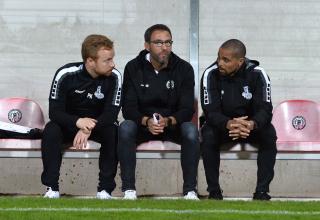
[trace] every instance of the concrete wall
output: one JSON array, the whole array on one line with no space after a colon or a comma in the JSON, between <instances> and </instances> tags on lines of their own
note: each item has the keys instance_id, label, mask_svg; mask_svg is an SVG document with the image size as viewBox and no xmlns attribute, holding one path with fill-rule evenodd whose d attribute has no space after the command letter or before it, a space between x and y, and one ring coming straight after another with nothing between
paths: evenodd
<instances>
[{"instance_id":1,"label":"concrete wall","mask_svg":"<svg viewBox=\"0 0 320 220\"><path fill-rule=\"evenodd\" d=\"M278 160L276 163L274 179L270 186L271 195L274 197L309 197L320 198L319 186L320 178L319 160ZM163 159L140 159L137 163L136 183L138 195L182 196L182 174L179 160ZM39 195L45 193L45 188L40 181L40 175L42 171L42 164L40 158L1 158L1 162L0 171L1 175L0 182L0 194L32 194ZM96 196L98 174L98 159L68 159L64 158L61 169L60 184L60 190L62 194L86 196ZM229 197L251 197L255 189L256 179L256 160L222 160L221 164L220 179L221 186L224 191L224 196ZM198 186L199 194L203 196L207 195L206 188L206 184L202 162L200 160L198 178ZM117 186L113 194L115 196L122 196L119 172L116 178Z\"/></svg>"},{"instance_id":2,"label":"concrete wall","mask_svg":"<svg viewBox=\"0 0 320 220\"><path fill-rule=\"evenodd\" d=\"M189 2L165 0L161 1L137 0L121 0L117 1L105 0L93 0L84 2L73 0L31 0L27 1L19 0L0 0L0 64L1 70L0 97L24 96L38 101L47 115L49 91L52 79L57 68L69 62L81 61L80 47L83 40L87 35L94 33L105 34L115 41L116 56L115 61L118 69L122 72L126 63L135 57L143 47L144 40L143 35L145 30L150 26L156 23L163 23L168 25L172 30L174 45L174 51L183 58L188 60Z\"/></svg>"},{"instance_id":3,"label":"concrete wall","mask_svg":"<svg viewBox=\"0 0 320 220\"><path fill-rule=\"evenodd\" d=\"M143 45L143 34L146 28L155 23L165 23L172 29L174 43L173 50L183 58L189 60L189 32L190 6L189 1L179 0L172 1L168 0L161 1L153 0L93 0L89 2L84 2L72 0L59 0L55 1L43 0L0 0L0 64L1 68L0 97L22 96L34 99L40 103L46 113L48 105L47 99L51 80L57 68L66 63L81 60L80 51L80 46L85 36L92 33L98 33L107 35L115 41L117 68L122 72L127 61L135 57ZM277 104L286 99L310 99L320 101L318 90L320 79L318 72L320 48L318 43L320 36L318 31L320 24L320 2L312 0L308 1L285 0L281 1L273 0L266 1L244 0L238 1L200 0L199 31L199 74L216 59L217 50L224 41L231 38L238 38L246 44L249 58L259 60L271 78L273 103Z\"/></svg>"},{"instance_id":4,"label":"concrete wall","mask_svg":"<svg viewBox=\"0 0 320 220\"><path fill-rule=\"evenodd\" d=\"M226 1L214 0L200 0L200 61L199 65L201 74L216 58L218 48L226 39L237 38L243 41L247 47L247 57L259 60L262 66L266 71L271 79L273 104L277 104L282 101L288 99L308 99L320 101L320 94L318 90L320 82L320 75L318 70L320 63L320 48L319 44L320 36L319 30L320 26L320 2L312 0L308 1L284 0L280 1L274 0L263 1L249 0L230 0Z\"/></svg>"}]
</instances>

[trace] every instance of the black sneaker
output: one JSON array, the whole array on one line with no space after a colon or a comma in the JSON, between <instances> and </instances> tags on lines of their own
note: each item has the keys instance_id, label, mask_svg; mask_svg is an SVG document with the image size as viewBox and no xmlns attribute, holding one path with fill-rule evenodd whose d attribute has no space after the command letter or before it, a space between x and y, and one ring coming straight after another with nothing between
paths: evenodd
<instances>
[{"instance_id":1,"label":"black sneaker","mask_svg":"<svg viewBox=\"0 0 320 220\"><path fill-rule=\"evenodd\" d=\"M267 201L271 199L271 196L266 192L255 192L253 195L253 200L263 200Z\"/></svg>"},{"instance_id":2,"label":"black sneaker","mask_svg":"<svg viewBox=\"0 0 320 220\"><path fill-rule=\"evenodd\" d=\"M219 200L223 200L222 190L217 190L219 191L211 191L209 194L208 199Z\"/></svg>"}]
</instances>

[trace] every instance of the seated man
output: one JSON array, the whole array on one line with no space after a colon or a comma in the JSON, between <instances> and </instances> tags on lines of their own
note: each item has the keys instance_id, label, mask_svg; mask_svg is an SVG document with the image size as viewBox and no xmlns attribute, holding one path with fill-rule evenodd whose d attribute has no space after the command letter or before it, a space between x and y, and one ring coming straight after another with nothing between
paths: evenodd
<instances>
[{"instance_id":1,"label":"seated man","mask_svg":"<svg viewBox=\"0 0 320 220\"><path fill-rule=\"evenodd\" d=\"M156 24L147 29L145 33L145 50L141 51L139 55L128 63L125 68L123 89L124 93L122 110L125 121L121 123L119 130L118 153L121 171L122 189L124 192L124 199L136 199L135 175L136 159L136 150L137 144L151 140L167 140L181 143L181 163L184 181L183 188L184 198L198 200L196 189L197 179L197 170L200 150L197 127L191 121L194 110L193 106L194 100L194 73L191 65L174 54L171 50L173 41L170 29L166 26L161 24Z\"/></svg>"},{"instance_id":2,"label":"seated man","mask_svg":"<svg viewBox=\"0 0 320 220\"><path fill-rule=\"evenodd\" d=\"M276 131L271 123L272 115L272 110L270 80L264 70L259 66L259 62L245 58L246 52L245 46L240 40L232 39L223 43L219 50L217 61L207 68L204 73L201 82L201 102L206 121L201 130L203 140L201 146L203 160L210 199L223 199L222 192L219 183L220 147L223 143L230 142L253 142L259 144L257 164L258 165L257 180L257 184L253 198L259 200L269 200L272 198L268 195L269 189L269 185L273 178L275 161L277 151L276 146Z\"/></svg>"},{"instance_id":3,"label":"seated man","mask_svg":"<svg viewBox=\"0 0 320 220\"><path fill-rule=\"evenodd\" d=\"M42 147L43 172L41 178L43 184L47 186L47 191L44 196L47 198L59 198L59 173L62 159L63 143L73 141L73 146L79 149L86 148L88 138L101 143L99 162L99 181L97 198L102 199L110 199L115 186L114 178L116 174L118 161L116 153L117 135L117 116L120 108L121 88L122 81L120 73L115 69L113 42L103 35L89 35L84 41L82 45L82 54L83 62L67 64L57 70L52 83L49 100L49 117L51 121L47 124L43 132Z\"/></svg>"}]
</instances>

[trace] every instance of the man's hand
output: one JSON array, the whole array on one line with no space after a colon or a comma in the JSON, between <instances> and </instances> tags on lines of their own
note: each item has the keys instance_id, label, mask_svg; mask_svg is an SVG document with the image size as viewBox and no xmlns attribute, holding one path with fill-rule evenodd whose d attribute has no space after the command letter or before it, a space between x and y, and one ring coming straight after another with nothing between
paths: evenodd
<instances>
[{"instance_id":1,"label":"man's hand","mask_svg":"<svg viewBox=\"0 0 320 220\"><path fill-rule=\"evenodd\" d=\"M242 117L234 118L234 120L244 126L251 131L252 129L253 131L254 125L254 121L250 120L247 120L247 118L249 117L246 116Z\"/></svg>"},{"instance_id":2,"label":"man's hand","mask_svg":"<svg viewBox=\"0 0 320 220\"><path fill-rule=\"evenodd\" d=\"M235 140L239 138L243 138L244 139L248 137L250 133L250 129L249 131L247 128L240 124L233 124L232 126L232 130L229 130L229 136L232 137L232 140Z\"/></svg>"},{"instance_id":3,"label":"man's hand","mask_svg":"<svg viewBox=\"0 0 320 220\"><path fill-rule=\"evenodd\" d=\"M77 133L75 137L74 138L73 142L73 146L77 148L75 149L81 149L86 148L87 143L89 136L90 138L91 132L91 130L89 133L85 132L84 131L80 129Z\"/></svg>"},{"instance_id":4,"label":"man's hand","mask_svg":"<svg viewBox=\"0 0 320 220\"><path fill-rule=\"evenodd\" d=\"M243 138L243 139L247 138L250 134L251 130L253 130L255 125L254 121L250 120L246 120L248 119L248 116L245 116L236 118L233 119L228 121L227 126L226 126L229 131L229 136L232 137L232 140L235 140L239 138Z\"/></svg>"},{"instance_id":5,"label":"man's hand","mask_svg":"<svg viewBox=\"0 0 320 220\"><path fill-rule=\"evenodd\" d=\"M159 120L157 124L153 119L154 118L150 118L147 122L147 127L151 134L152 133L154 135L158 135L164 132L165 123L165 119L159 114Z\"/></svg>"},{"instance_id":6,"label":"man's hand","mask_svg":"<svg viewBox=\"0 0 320 220\"><path fill-rule=\"evenodd\" d=\"M97 120L90 118L79 118L76 123L76 126L80 129L84 131L86 133L90 133L92 129L96 126Z\"/></svg>"},{"instance_id":7,"label":"man's hand","mask_svg":"<svg viewBox=\"0 0 320 220\"><path fill-rule=\"evenodd\" d=\"M163 118L165 125L165 127L171 126L175 126L177 123L176 119L172 116L168 116L170 117L165 117Z\"/></svg>"}]
</instances>

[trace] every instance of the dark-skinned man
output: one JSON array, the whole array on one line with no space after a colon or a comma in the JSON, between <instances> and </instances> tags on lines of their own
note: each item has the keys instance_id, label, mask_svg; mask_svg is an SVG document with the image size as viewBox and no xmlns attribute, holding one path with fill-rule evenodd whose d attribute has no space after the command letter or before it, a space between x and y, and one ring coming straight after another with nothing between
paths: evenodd
<instances>
[{"instance_id":1,"label":"dark-skinned man","mask_svg":"<svg viewBox=\"0 0 320 220\"><path fill-rule=\"evenodd\" d=\"M269 185L273 178L275 161L277 151L276 146L276 131L271 123L272 115L271 89L270 80L263 68L260 67L258 61L250 60L245 57L246 53L246 47L242 42L236 39L230 39L222 44L218 52L218 57L216 61L206 69L202 77L201 84L201 103L205 117L205 122L201 130L202 138L201 148L209 195L209 199L215 199L219 200L223 199L222 191L219 182L220 152L221 145L228 142L246 142L258 144L258 154L257 163L258 167L256 188L252 198L255 200L270 200L269 189Z\"/></svg>"}]
</instances>

